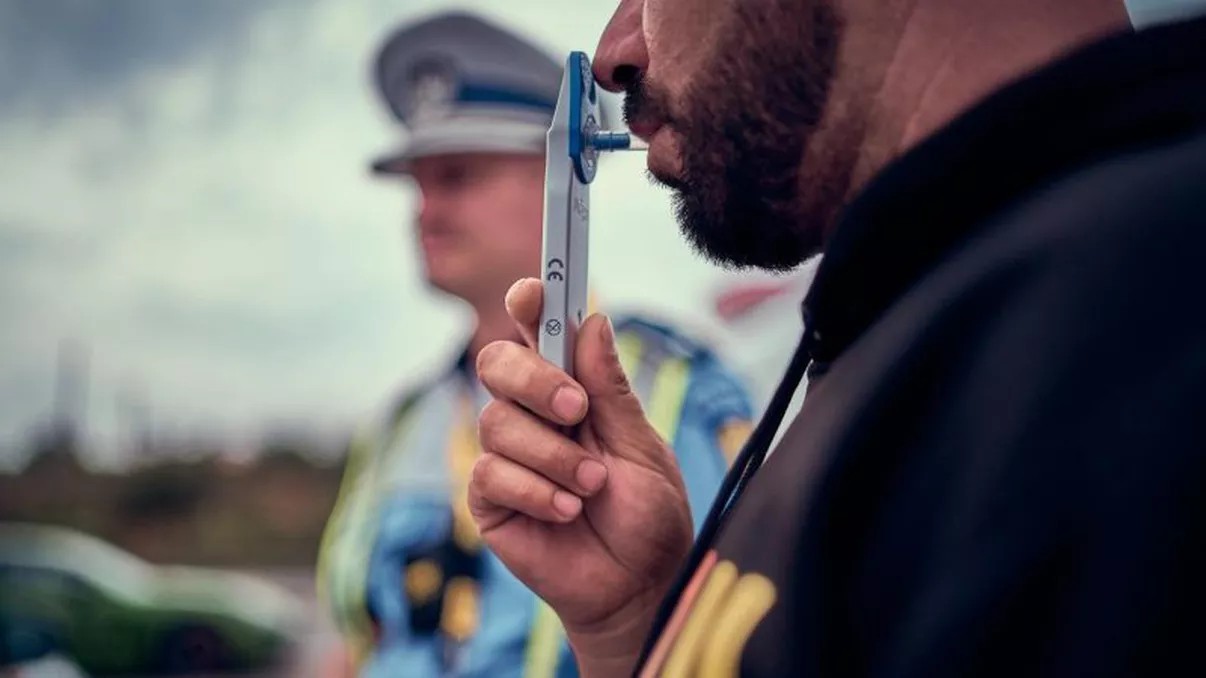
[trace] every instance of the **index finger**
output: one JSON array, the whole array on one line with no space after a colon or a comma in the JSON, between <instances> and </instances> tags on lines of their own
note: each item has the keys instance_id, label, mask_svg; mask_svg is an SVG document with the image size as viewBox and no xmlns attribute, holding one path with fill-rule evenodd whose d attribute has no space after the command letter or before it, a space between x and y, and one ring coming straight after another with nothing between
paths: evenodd
<instances>
[{"instance_id":1,"label":"index finger","mask_svg":"<svg viewBox=\"0 0 1206 678\"><path fill-rule=\"evenodd\" d=\"M478 380L496 398L517 403L545 420L571 426L578 424L586 414L587 397L582 387L564 372L539 356L534 349L509 341L496 341L479 350L476 367Z\"/></svg>"},{"instance_id":2,"label":"index finger","mask_svg":"<svg viewBox=\"0 0 1206 678\"><path fill-rule=\"evenodd\" d=\"M516 324L525 342L532 348L536 348L538 344L537 334L542 311L543 297L543 284L541 280L533 278L523 278L513 284L506 294L504 304L508 313Z\"/></svg>"}]
</instances>

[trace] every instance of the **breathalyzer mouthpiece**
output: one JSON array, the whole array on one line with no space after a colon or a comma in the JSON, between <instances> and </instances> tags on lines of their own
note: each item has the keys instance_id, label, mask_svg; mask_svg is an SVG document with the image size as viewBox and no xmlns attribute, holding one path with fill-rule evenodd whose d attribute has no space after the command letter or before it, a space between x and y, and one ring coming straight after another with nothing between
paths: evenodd
<instances>
[{"instance_id":1,"label":"breathalyzer mouthpiece","mask_svg":"<svg viewBox=\"0 0 1206 678\"><path fill-rule=\"evenodd\" d=\"M608 131L600 131L593 134L592 145L600 151L644 150L648 150L648 144L626 132Z\"/></svg>"}]
</instances>

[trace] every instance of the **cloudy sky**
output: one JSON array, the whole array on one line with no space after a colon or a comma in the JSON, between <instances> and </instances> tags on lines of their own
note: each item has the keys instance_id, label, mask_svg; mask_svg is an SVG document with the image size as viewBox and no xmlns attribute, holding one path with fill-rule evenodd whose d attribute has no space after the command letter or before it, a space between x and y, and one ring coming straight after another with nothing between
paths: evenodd
<instances>
[{"instance_id":1,"label":"cloudy sky","mask_svg":"<svg viewBox=\"0 0 1206 678\"><path fill-rule=\"evenodd\" d=\"M18 459L28 427L50 415L57 354L63 345L87 364L87 431L100 442L97 463L113 462L124 435L138 425L174 435L201 432L243 438L284 426L337 432L372 413L391 392L436 368L467 321L461 308L422 289L406 231L413 198L403 186L370 180L365 161L398 139L368 83L372 49L398 22L452 5L435 0L106 0L0 0L0 324L0 468ZM643 308L715 330L708 297L726 277L695 259L679 239L665 194L644 180L642 159L635 154L610 161L593 187L592 279L604 302L614 308ZM484 0L459 3L514 27L521 26L552 51L590 51L615 4L610 0Z\"/></svg>"}]
</instances>

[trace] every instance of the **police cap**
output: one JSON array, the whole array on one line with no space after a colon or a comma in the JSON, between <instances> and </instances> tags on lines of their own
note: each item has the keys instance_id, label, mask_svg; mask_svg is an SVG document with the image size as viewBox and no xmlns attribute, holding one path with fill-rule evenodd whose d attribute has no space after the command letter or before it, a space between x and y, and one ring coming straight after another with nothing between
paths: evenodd
<instances>
[{"instance_id":1,"label":"police cap","mask_svg":"<svg viewBox=\"0 0 1206 678\"><path fill-rule=\"evenodd\" d=\"M465 12L439 14L401 27L388 38L375 59L375 79L378 90L394 116L409 133L400 149L373 162L373 170L380 173L407 173L410 160L426 156L476 152L543 152L558 96L564 65L541 49L504 28Z\"/></svg>"}]
</instances>

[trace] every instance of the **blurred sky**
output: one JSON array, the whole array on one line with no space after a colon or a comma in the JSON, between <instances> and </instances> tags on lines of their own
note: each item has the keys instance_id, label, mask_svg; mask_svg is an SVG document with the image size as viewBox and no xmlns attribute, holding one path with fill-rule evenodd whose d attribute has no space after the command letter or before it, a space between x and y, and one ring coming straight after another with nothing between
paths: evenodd
<instances>
[{"instance_id":1,"label":"blurred sky","mask_svg":"<svg viewBox=\"0 0 1206 678\"><path fill-rule=\"evenodd\" d=\"M374 48L400 21L440 9L469 7L526 32L560 55L573 48L591 52L614 5L613 0L486 0L452 3L429 0L0 0L0 324L0 468L18 462L29 426L50 416L56 357L64 341L87 359L87 433L100 443L93 459L98 465L126 461L118 452L132 428L149 425L161 435L207 434L242 440L285 426L337 435L378 409L393 391L443 366L467 320L462 308L429 294L419 281L409 233L412 194L403 185L370 179L365 162L400 138L370 87L369 64ZM644 308L714 331L710 299L723 274L694 257L679 237L665 192L645 180L643 156L609 158L593 188L592 281L606 305L619 309Z\"/></svg>"}]
</instances>

